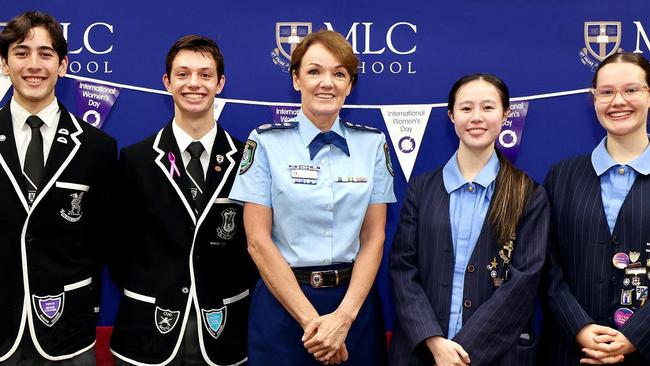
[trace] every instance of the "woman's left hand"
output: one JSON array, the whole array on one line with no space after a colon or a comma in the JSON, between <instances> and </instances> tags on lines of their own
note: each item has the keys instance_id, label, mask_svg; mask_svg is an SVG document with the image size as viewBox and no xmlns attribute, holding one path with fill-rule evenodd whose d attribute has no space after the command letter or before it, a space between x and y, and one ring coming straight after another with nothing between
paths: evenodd
<instances>
[{"instance_id":1,"label":"woman's left hand","mask_svg":"<svg viewBox=\"0 0 650 366\"><path fill-rule=\"evenodd\" d=\"M351 316L337 310L332 313L320 316L314 319L305 329L302 339L305 348L320 362L327 362L340 351L341 347L344 347L344 342L346 338L353 321ZM341 357L341 361L347 361L347 352L342 352Z\"/></svg>"}]
</instances>

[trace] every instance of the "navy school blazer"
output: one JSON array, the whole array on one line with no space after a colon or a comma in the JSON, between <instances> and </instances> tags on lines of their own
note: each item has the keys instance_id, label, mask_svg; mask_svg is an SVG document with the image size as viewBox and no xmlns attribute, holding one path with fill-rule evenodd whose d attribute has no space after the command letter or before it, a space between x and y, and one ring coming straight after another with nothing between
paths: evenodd
<instances>
[{"instance_id":1,"label":"navy school blazer","mask_svg":"<svg viewBox=\"0 0 650 366\"><path fill-rule=\"evenodd\" d=\"M465 274L463 301L463 327L453 339L469 353L473 366L490 365L534 365L536 340L532 330L532 320L534 316L534 300L546 252L549 217L547 197L543 188L536 184L529 198L518 226L517 236L510 264L510 279L498 288L494 285L487 266L496 257L501 246L496 243L491 226L486 218ZM454 255L449 214L449 195L444 188L442 168L418 177L410 183L390 257L390 273L396 309L396 319L390 357L390 365L429 364L434 360L423 341L432 336L446 336L448 329L454 260ZM522 333L528 333L528 339L522 338Z\"/></svg>"},{"instance_id":2,"label":"navy school blazer","mask_svg":"<svg viewBox=\"0 0 650 366\"><path fill-rule=\"evenodd\" d=\"M581 348L575 341L576 334L587 324L594 323L616 328L613 321L614 314L621 306L621 291L628 288L623 283L626 276L624 270L613 267L612 258L617 253L639 252L641 264L645 267L650 256L648 252L650 239L650 176L638 175L619 212L613 232L610 233L603 207L599 178L593 168L590 157L586 155L560 162L551 168L545 180L544 185L548 193L551 209L550 243L542 283L542 292L544 308L544 318L539 357L543 364L556 365L576 365L582 356ZM620 330L635 346L638 351L626 356L625 362L618 365L650 365L650 306L637 308L634 314ZM641 275L641 286L648 286L648 276Z\"/></svg>"}]
</instances>

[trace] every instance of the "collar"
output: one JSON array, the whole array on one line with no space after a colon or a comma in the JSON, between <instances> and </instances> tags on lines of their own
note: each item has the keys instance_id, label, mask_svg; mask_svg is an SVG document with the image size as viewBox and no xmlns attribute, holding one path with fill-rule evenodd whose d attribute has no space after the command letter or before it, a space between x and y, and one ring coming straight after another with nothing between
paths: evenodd
<instances>
[{"instance_id":1,"label":"collar","mask_svg":"<svg viewBox=\"0 0 650 366\"><path fill-rule=\"evenodd\" d=\"M174 136L180 152L183 153L189 145L191 143L194 141L200 141L208 155L210 156L217 132L217 127L216 120L211 130L203 136L198 140L196 140L184 131L176 122L174 117L172 124L172 131Z\"/></svg>"},{"instance_id":2,"label":"collar","mask_svg":"<svg viewBox=\"0 0 650 366\"><path fill-rule=\"evenodd\" d=\"M299 126L298 130L305 147L308 147L315 137L322 131L315 126L304 114L300 109L294 121L299 122L298 126ZM346 138L344 130L340 124L340 118L341 117L337 116L330 130L337 133L337 134L345 139Z\"/></svg>"},{"instance_id":3,"label":"collar","mask_svg":"<svg viewBox=\"0 0 650 366\"><path fill-rule=\"evenodd\" d=\"M36 114L44 123L48 128L52 127L54 125L56 117L59 112L59 107L57 97L52 102ZM18 125L21 129L25 127L27 118L32 115L32 114L23 107L12 97L10 104L10 109L12 118Z\"/></svg>"},{"instance_id":4,"label":"collar","mask_svg":"<svg viewBox=\"0 0 650 366\"><path fill-rule=\"evenodd\" d=\"M458 151L457 150L443 168L443 183L448 194L456 190L465 184L470 183L462 175L459 168L457 158ZM500 165L496 152L493 152L490 158L475 179L474 183L478 184L485 188L487 188L496 178L499 171Z\"/></svg>"},{"instance_id":5,"label":"collar","mask_svg":"<svg viewBox=\"0 0 650 366\"><path fill-rule=\"evenodd\" d=\"M600 176L613 167L621 165L614 160L606 149L606 145L607 137L604 137L592 152L591 157L592 165L597 175ZM647 147L638 157L627 164L624 164L634 169L638 173L644 175L650 174L650 148Z\"/></svg>"}]
</instances>

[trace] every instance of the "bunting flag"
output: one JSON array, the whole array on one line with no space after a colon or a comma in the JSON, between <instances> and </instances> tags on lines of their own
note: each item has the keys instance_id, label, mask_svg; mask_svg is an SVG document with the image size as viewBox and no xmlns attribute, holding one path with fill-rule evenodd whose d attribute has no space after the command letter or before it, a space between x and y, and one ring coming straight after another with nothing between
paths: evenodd
<instances>
[{"instance_id":1,"label":"bunting flag","mask_svg":"<svg viewBox=\"0 0 650 366\"><path fill-rule=\"evenodd\" d=\"M218 121L221 113L223 110L225 106L226 102L225 100L219 98L215 98L213 107L214 117L215 121Z\"/></svg>"},{"instance_id":2,"label":"bunting flag","mask_svg":"<svg viewBox=\"0 0 650 366\"><path fill-rule=\"evenodd\" d=\"M0 73L0 100L2 100L6 94L9 89L12 85L10 78L8 76L2 75Z\"/></svg>"},{"instance_id":3,"label":"bunting flag","mask_svg":"<svg viewBox=\"0 0 650 366\"><path fill-rule=\"evenodd\" d=\"M82 117L82 119L97 128L101 128L108 116L120 93L121 88L94 82L75 80L76 99L77 105L77 111Z\"/></svg>"},{"instance_id":4,"label":"bunting flag","mask_svg":"<svg viewBox=\"0 0 650 366\"><path fill-rule=\"evenodd\" d=\"M526 118L529 105L529 101L523 101L515 103L511 103L510 108L510 113L502 125L502 129L496 144L497 148L513 163L515 162L519 152Z\"/></svg>"},{"instance_id":5,"label":"bunting flag","mask_svg":"<svg viewBox=\"0 0 650 366\"><path fill-rule=\"evenodd\" d=\"M288 121L294 119L297 115L300 107L290 106L270 106L271 111L272 115L272 123L280 123Z\"/></svg>"},{"instance_id":6,"label":"bunting flag","mask_svg":"<svg viewBox=\"0 0 650 366\"><path fill-rule=\"evenodd\" d=\"M400 106L381 106L380 108L398 160L407 182L409 181L420 146L429 118L431 111L431 106L413 105L402 105Z\"/></svg>"}]
</instances>

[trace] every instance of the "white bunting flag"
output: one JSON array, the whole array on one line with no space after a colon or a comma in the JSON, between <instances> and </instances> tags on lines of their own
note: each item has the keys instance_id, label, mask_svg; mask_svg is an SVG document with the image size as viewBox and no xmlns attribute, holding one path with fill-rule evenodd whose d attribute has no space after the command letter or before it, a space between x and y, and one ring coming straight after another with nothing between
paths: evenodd
<instances>
[{"instance_id":1,"label":"white bunting flag","mask_svg":"<svg viewBox=\"0 0 650 366\"><path fill-rule=\"evenodd\" d=\"M214 103L214 117L215 121L218 121L221 113L226 103L226 101L219 98L215 98Z\"/></svg>"},{"instance_id":2,"label":"white bunting flag","mask_svg":"<svg viewBox=\"0 0 650 366\"><path fill-rule=\"evenodd\" d=\"M409 181L420 146L429 118L431 111L431 106L423 105L403 105L399 106L382 106L381 111L385 122L398 160L407 182Z\"/></svg>"},{"instance_id":3,"label":"white bunting flag","mask_svg":"<svg viewBox=\"0 0 650 366\"><path fill-rule=\"evenodd\" d=\"M0 100L2 100L6 94L9 89L12 85L10 78L8 76L0 75Z\"/></svg>"}]
</instances>

